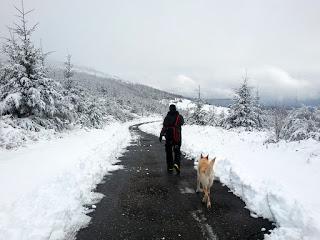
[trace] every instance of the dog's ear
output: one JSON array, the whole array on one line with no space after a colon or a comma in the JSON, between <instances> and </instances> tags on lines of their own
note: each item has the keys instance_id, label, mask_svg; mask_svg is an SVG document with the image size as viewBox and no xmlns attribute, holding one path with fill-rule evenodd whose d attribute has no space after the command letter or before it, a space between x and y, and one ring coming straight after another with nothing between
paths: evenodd
<instances>
[{"instance_id":1,"label":"dog's ear","mask_svg":"<svg viewBox=\"0 0 320 240\"><path fill-rule=\"evenodd\" d=\"M210 161L210 166L212 169L215 162L216 158L216 157Z\"/></svg>"},{"instance_id":2,"label":"dog's ear","mask_svg":"<svg viewBox=\"0 0 320 240\"><path fill-rule=\"evenodd\" d=\"M209 159L209 153L206 157L206 159Z\"/></svg>"},{"instance_id":3,"label":"dog's ear","mask_svg":"<svg viewBox=\"0 0 320 240\"><path fill-rule=\"evenodd\" d=\"M203 157L202 152L200 157L202 160Z\"/></svg>"}]
</instances>

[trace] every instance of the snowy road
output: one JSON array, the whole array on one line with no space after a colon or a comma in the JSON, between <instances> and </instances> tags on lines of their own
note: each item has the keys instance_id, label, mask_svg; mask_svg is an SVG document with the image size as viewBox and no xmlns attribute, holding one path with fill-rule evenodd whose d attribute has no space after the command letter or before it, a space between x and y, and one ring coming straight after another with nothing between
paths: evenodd
<instances>
[{"instance_id":1,"label":"snowy road","mask_svg":"<svg viewBox=\"0 0 320 240\"><path fill-rule=\"evenodd\" d=\"M105 197L96 206L96 210L89 214L92 218L88 227L79 231L76 238L80 240L103 239L232 239L263 239L263 234L273 227L269 221L259 218L250 218L250 213L240 199L229 192L227 187L223 186L218 182L214 183L213 189L212 210L207 210L201 203L201 197L194 192L196 173L193 166L193 161L182 159L182 172L180 177L173 175L169 177L166 173L164 146L159 143L157 137L139 131L135 125L130 131L140 136L132 145L128 147L128 151L120 158L123 169L115 171L112 175L105 176L105 181L97 186L97 192L103 193Z\"/></svg>"}]
</instances>

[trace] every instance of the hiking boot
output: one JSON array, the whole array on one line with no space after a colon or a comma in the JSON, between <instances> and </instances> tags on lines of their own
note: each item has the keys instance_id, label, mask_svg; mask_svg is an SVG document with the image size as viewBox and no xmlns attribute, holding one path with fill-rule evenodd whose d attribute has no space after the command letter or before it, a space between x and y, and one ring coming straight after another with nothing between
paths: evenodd
<instances>
[{"instance_id":1,"label":"hiking boot","mask_svg":"<svg viewBox=\"0 0 320 240\"><path fill-rule=\"evenodd\" d=\"M174 164L174 169L176 170L176 174L179 175L180 175L180 167L176 164Z\"/></svg>"},{"instance_id":2,"label":"hiking boot","mask_svg":"<svg viewBox=\"0 0 320 240\"><path fill-rule=\"evenodd\" d=\"M168 167L167 172L168 174L172 174L173 172L173 168L171 168L169 169Z\"/></svg>"}]
</instances>

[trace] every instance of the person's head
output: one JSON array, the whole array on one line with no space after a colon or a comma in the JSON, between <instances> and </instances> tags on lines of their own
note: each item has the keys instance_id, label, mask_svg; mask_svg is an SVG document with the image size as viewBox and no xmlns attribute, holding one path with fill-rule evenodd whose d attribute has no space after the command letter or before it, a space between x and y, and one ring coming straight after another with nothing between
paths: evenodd
<instances>
[{"instance_id":1,"label":"person's head","mask_svg":"<svg viewBox=\"0 0 320 240\"><path fill-rule=\"evenodd\" d=\"M172 112L176 112L176 106L173 104L172 103L169 107L169 111Z\"/></svg>"}]
</instances>

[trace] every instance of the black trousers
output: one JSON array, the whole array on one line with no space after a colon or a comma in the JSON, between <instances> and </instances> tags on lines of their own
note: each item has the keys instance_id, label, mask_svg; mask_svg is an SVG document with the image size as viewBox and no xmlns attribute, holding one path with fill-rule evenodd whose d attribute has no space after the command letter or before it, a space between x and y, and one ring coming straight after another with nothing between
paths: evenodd
<instances>
[{"instance_id":1,"label":"black trousers","mask_svg":"<svg viewBox=\"0 0 320 240\"><path fill-rule=\"evenodd\" d=\"M166 143L165 146L166 153L167 169L173 169L173 165L176 164L180 167L181 154L180 147L182 145L175 145Z\"/></svg>"}]
</instances>

